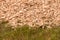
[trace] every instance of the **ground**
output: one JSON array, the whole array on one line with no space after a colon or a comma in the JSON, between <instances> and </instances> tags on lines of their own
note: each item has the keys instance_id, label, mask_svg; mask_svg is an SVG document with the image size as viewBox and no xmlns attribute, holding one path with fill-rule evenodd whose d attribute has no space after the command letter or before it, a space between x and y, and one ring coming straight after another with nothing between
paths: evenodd
<instances>
[{"instance_id":1,"label":"ground","mask_svg":"<svg viewBox=\"0 0 60 40\"><path fill-rule=\"evenodd\" d=\"M0 25L0 40L60 40L60 27L53 28L49 29L45 28L46 29L38 28L29 28L29 26L27 25L21 26L23 27L12 28L11 26L7 26L7 24L3 24L5 23L1 24Z\"/></svg>"}]
</instances>

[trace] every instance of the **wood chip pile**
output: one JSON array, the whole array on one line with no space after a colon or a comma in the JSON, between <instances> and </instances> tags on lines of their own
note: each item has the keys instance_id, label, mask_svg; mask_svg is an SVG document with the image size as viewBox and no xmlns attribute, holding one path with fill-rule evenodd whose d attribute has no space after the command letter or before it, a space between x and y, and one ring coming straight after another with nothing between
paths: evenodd
<instances>
[{"instance_id":1,"label":"wood chip pile","mask_svg":"<svg viewBox=\"0 0 60 40\"><path fill-rule=\"evenodd\" d=\"M44 26L49 26L60 25L60 0L0 0L0 21L3 19L9 21L9 25L10 24L14 26L21 25L25 25L26 24L32 27L46 25Z\"/></svg>"}]
</instances>

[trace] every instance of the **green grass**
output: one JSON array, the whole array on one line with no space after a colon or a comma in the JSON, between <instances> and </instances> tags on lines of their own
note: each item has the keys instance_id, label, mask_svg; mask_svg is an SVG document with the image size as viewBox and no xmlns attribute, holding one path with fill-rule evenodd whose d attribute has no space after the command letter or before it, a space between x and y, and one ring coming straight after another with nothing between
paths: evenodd
<instances>
[{"instance_id":1,"label":"green grass","mask_svg":"<svg viewBox=\"0 0 60 40\"><path fill-rule=\"evenodd\" d=\"M36 28L38 29L34 28L28 29L30 28L26 25L24 25L24 26L20 28L18 27L14 29L13 29L9 26L6 25L8 24L1 23L0 26L0 40L60 40L60 27L50 29L46 29ZM6 26L7 26L7 27L6 28Z\"/></svg>"}]
</instances>

